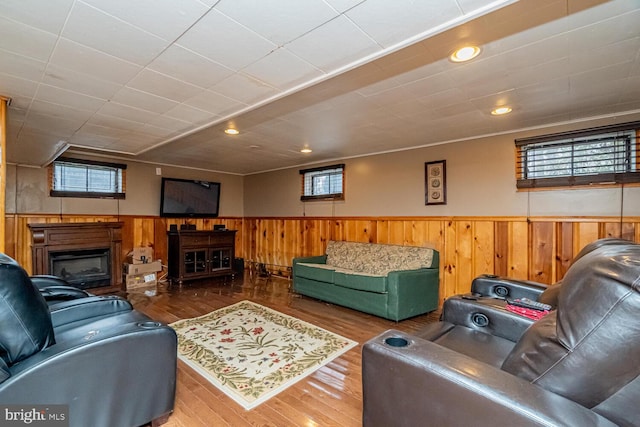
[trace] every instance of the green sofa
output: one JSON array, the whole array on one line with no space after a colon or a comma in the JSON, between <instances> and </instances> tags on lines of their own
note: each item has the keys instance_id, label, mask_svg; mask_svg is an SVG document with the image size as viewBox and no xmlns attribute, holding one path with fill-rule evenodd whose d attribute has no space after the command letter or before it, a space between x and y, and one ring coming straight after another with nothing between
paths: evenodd
<instances>
[{"instance_id":1,"label":"green sofa","mask_svg":"<svg viewBox=\"0 0 640 427\"><path fill-rule=\"evenodd\" d=\"M293 287L297 293L385 318L396 321L433 311L438 308L439 298L439 253L433 249L420 247L350 242L329 241L325 255L293 258Z\"/></svg>"}]
</instances>

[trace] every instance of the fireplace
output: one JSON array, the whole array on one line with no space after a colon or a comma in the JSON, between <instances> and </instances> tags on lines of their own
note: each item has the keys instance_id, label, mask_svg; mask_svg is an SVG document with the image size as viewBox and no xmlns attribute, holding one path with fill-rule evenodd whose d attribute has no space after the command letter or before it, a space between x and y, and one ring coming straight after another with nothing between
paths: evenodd
<instances>
[{"instance_id":1,"label":"fireplace","mask_svg":"<svg viewBox=\"0 0 640 427\"><path fill-rule=\"evenodd\" d=\"M111 285L110 260L110 248L102 248L104 249L63 251L49 253L50 266L49 270L53 275L63 278L70 284L82 289L86 289Z\"/></svg>"},{"instance_id":2,"label":"fireplace","mask_svg":"<svg viewBox=\"0 0 640 427\"><path fill-rule=\"evenodd\" d=\"M82 289L91 289L92 293L103 293L123 290L122 273L122 222L101 222L94 223L29 224L32 234L33 274L47 274L61 277L72 285Z\"/></svg>"}]
</instances>

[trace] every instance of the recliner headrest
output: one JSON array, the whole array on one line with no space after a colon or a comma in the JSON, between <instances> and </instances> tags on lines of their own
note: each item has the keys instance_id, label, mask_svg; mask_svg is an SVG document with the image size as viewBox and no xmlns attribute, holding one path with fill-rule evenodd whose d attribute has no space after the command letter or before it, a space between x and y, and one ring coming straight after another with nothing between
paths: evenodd
<instances>
[{"instance_id":1,"label":"recliner headrest","mask_svg":"<svg viewBox=\"0 0 640 427\"><path fill-rule=\"evenodd\" d=\"M4 254L0 254L0 326L0 357L9 367L54 343L54 334L48 305L38 290L32 283L27 274L16 261Z\"/></svg>"}]
</instances>

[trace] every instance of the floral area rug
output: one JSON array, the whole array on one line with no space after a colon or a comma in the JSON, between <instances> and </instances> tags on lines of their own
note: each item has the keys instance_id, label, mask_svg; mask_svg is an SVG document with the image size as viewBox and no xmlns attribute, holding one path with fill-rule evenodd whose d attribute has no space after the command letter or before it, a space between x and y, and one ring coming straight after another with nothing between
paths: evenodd
<instances>
[{"instance_id":1,"label":"floral area rug","mask_svg":"<svg viewBox=\"0 0 640 427\"><path fill-rule=\"evenodd\" d=\"M243 301L196 318L181 320L171 324L178 336L178 357L206 378L245 409L252 409L346 352L358 343L303 321L249 301Z\"/></svg>"}]
</instances>

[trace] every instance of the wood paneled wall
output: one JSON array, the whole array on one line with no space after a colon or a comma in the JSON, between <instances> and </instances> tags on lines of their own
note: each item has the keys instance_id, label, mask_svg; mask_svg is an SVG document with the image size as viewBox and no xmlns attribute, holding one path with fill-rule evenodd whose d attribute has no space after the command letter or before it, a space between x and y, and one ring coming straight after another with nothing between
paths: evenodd
<instances>
[{"instance_id":1,"label":"wood paneled wall","mask_svg":"<svg viewBox=\"0 0 640 427\"><path fill-rule=\"evenodd\" d=\"M239 230L236 237L236 256L244 258L246 262L257 262L266 264L276 270L291 266L292 257L323 254L328 240L338 240L433 247L440 252L441 266L441 298L468 291L472 278L484 273L503 275L551 284L563 277L574 255L588 243L602 237L620 237L640 242L640 217L614 218L577 218L465 217L445 218L441 217L343 218L262 218L171 219L155 217L142 217L31 215L6 216L7 231L5 238L6 252L31 272L31 256L29 223L64 222L123 221L123 250L127 252L136 246L150 246L154 248L155 257L167 262L167 243L166 232L171 224L195 223L198 229L211 229L214 224L224 224L227 228Z\"/></svg>"}]
</instances>

